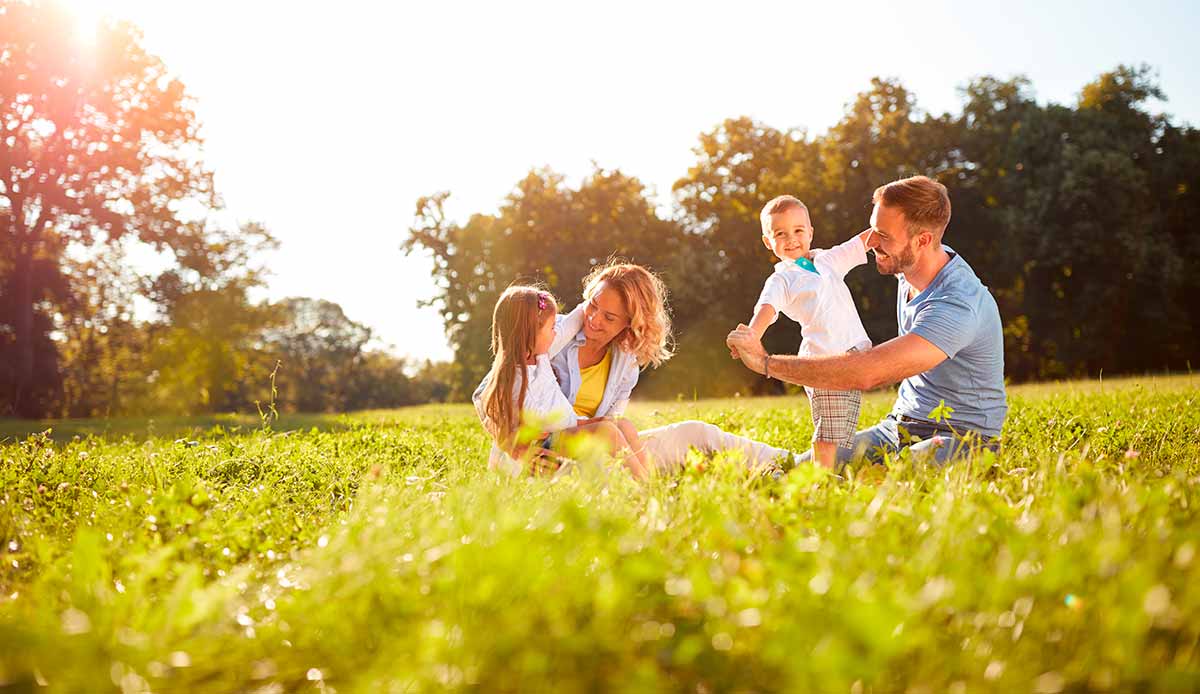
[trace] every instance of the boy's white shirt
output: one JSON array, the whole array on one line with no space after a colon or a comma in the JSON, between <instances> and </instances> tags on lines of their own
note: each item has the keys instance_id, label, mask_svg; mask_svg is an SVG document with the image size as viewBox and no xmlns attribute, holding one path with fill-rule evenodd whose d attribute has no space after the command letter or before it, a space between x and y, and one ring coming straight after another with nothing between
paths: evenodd
<instances>
[{"instance_id":1,"label":"boy's white shirt","mask_svg":"<svg viewBox=\"0 0 1200 694\"><path fill-rule=\"evenodd\" d=\"M567 315L556 318L556 335L547 353L536 357L534 365L527 365L527 386L525 400L521 409L523 418L540 426L544 431L551 432L561 431L578 425L578 418L573 407L560 388L550 364L550 358L565 348L583 326L585 303L581 303ZM522 466L500 449L493 439L489 460L489 469L501 469L516 475L522 471ZM495 431L484 412L483 394L491 378L490 370L473 393L472 399L477 415L487 432ZM514 384L514 400L518 395L519 384Z\"/></svg>"},{"instance_id":2,"label":"boy's white shirt","mask_svg":"<svg viewBox=\"0 0 1200 694\"><path fill-rule=\"evenodd\" d=\"M871 344L844 279L845 274L851 269L867 262L866 247L857 234L849 240L828 250L816 250L812 261L818 272L814 273L788 261L776 263L775 271L767 280L755 306L755 313L762 305L771 305L777 312L771 323L782 313L801 325L802 342L799 351L800 355L841 354L853 348L860 350L869 348Z\"/></svg>"}]
</instances>

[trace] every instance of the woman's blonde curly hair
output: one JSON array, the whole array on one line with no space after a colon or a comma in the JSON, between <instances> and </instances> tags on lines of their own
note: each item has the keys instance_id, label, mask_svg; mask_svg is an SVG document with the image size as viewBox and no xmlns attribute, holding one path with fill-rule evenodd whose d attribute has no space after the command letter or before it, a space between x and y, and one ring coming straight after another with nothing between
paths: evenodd
<instances>
[{"instance_id":1,"label":"woman's blonde curly hair","mask_svg":"<svg viewBox=\"0 0 1200 694\"><path fill-rule=\"evenodd\" d=\"M601 284L616 291L621 298L629 314L630 325L614 340L619 347L634 356L639 366L644 367L648 364L657 367L673 356L671 322L667 306L667 289L661 279L642 266L616 260L611 260L606 263L595 267L584 279L584 299L590 301L600 290Z\"/></svg>"}]
</instances>

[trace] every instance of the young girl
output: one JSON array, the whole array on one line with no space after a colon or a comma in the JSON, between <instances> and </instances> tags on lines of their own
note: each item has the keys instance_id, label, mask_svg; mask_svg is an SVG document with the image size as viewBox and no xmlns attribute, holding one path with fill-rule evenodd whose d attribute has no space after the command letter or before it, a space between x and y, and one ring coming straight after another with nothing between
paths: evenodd
<instances>
[{"instance_id":1,"label":"young girl","mask_svg":"<svg viewBox=\"0 0 1200 694\"><path fill-rule=\"evenodd\" d=\"M549 293L527 286L510 286L500 297L494 309L492 329L493 365L473 396L477 413L495 442L489 466L510 465L512 459L539 447L548 451L562 452L562 434L585 432L595 435L606 444L610 454L619 457L636 479L644 479L649 467L637 441L630 442L623 430L632 429L607 420L580 420L558 385L549 361L549 355L559 352L582 326L584 306L578 307L561 320L561 336L556 329L557 304ZM536 427L537 436L529 436L528 427ZM508 454L510 460L504 461L501 452ZM629 449L631 442L638 450Z\"/></svg>"}]
</instances>

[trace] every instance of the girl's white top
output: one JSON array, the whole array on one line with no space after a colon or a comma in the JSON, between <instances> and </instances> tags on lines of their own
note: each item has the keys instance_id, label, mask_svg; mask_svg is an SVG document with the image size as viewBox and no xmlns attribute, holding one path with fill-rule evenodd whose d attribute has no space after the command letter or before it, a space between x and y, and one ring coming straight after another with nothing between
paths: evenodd
<instances>
[{"instance_id":1,"label":"girl's white top","mask_svg":"<svg viewBox=\"0 0 1200 694\"><path fill-rule=\"evenodd\" d=\"M581 329L585 304L580 303L570 314L556 316L556 334L548 353L536 357L535 364L526 366L527 386L524 403L518 403L523 423L539 427L543 431L552 433L576 426L578 418L571 403L561 390L550 363L550 358L562 350ZM516 474L522 470L522 466L501 450L493 441L489 459L489 468L500 469ZM489 433L496 430L484 412L483 394L491 378L490 370L475 390L472 398L477 415ZM519 395L519 382L514 384L514 401Z\"/></svg>"},{"instance_id":2,"label":"girl's white top","mask_svg":"<svg viewBox=\"0 0 1200 694\"><path fill-rule=\"evenodd\" d=\"M777 312L771 323L782 313L801 325L802 341L799 354L841 354L853 348L863 350L872 346L843 277L849 270L867 262L865 245L857 236L828 250L816 250L812 261L818 272L814 273L791 262L782 261L776 264L774 273L768 279L756 304L755 311L764 304L772 306Z\"/></svg>"}]
</instances>

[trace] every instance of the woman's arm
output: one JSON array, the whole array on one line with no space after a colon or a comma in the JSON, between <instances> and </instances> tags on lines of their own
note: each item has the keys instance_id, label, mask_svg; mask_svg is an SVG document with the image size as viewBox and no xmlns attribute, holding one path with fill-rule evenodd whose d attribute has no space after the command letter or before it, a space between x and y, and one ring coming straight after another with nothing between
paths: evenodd
<instances>
[{"instance_id":1,"label":"woman's arm","mask_svg":"<svg viewBox=\"0 0 1200 694\"><path fill-rule=\"evenodd\" d=\"M622 417L628 405L633 390L637 384L640 376L640 370L636 368L636 364L631 374L621 383L612 403L605 415L611 417ZM614 375L610 372L610 378Z\"/></svg>"}]
</instances>

